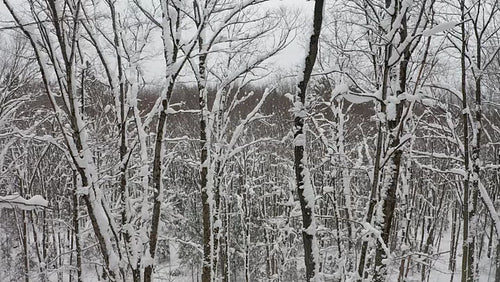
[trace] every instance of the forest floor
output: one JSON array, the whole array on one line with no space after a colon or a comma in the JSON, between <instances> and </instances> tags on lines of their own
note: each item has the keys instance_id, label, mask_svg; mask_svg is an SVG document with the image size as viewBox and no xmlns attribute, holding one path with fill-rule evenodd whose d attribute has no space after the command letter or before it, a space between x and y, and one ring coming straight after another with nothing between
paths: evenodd
<instances>
[{"instance_id":1,"label":"forest floor","mask_svg":"<svg viewBox=\"0 0 500 282\"><path fill-rule=\"evenodd\" d=\"M461 279L462 247L460 237L456 258L456 269L454 273L448 270L450 251L450 234L444 233L437 251L440 255L433 258L430 264L431 270L427 282L459 282ZM154 281L159 282L198 282L200 274L199 271L185 268L181 266L181 262L178 255L178 246L175 242L170 245L170 254L173 263L163 263L158 266ZM494 282L495 269L493 259L487 257L487 251L483 249L479 264L479 282ZM85 282L101 281L97 278L95 271L92 267L83 272ZM419 271L415 271L407 276L404 282L420 282L422 279ZM392 276L391 274L387 281L398 281L398 277L399 271L397 266L394 266ZM58 274L55 272L50 274L49 281L58 281ZM69 281L67 275L63 275L63 281ZM3 279L0 274L0 282ZM0 268L3 266L0 261ZM285 281L288 282L296 282L294 281ZM412 259L417 260L417 258Z\"/></svg>"},{"instance_id":2,"label":"forest floor","mask_svg":"<svg viewBox=\"0 0 500 282\"><path fill-rule=\"evenodd\" d=\"M462 237L459 238L458 247L456 257L456 266L454 272L450 271L449 268L451 237L449 232L446 232L441 239L438 250L435 253L441 254L433 258L430 264L431 270L427 282L461 282L462 247ZM487 250L483 250L479 263L479 282L494 282L495 268L493 258L488 258L486 254ZM405 282L418 282L423 281L419 272L414 272L414 274L408 276ZM395 271L395 275L390 277L389 281L397 281L398 271Z\"/></svg>"}]
</instances>

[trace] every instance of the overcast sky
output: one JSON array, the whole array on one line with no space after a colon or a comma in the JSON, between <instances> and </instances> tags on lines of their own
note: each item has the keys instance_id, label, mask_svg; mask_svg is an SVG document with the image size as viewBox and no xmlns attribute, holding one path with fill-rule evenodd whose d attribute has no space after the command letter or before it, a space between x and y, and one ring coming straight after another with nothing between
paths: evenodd
<instances>
[{"instance_id":1,"label":"overcast sky","mask_svg":"<svg viewBox=\"0 0 500 282\"><path fill-rule=\"evenodd\" d=\"M307 37L302 30L298 35L289 46L288 46L274 57L268 60L268 67L282 70L287 73L293 73L297 67L304 59L304 43ZM164 75L164 61L161 49L162 45L161 38L157 35L153 44L154 48L158 48L158 52L150 51L151 54L156 54L156 56L148 58L144 63L144 74L146 82L160 82ZM296 0L272 0L261 5L262 9L276 9L283 7L296 11L305 19L312 15L314 1ZM13 19L2 0L0 3L0 29L4 29L7 27L15 26ZM8 0L12 3L20 5L27 5L25 0ZM303 24L310 24L309 20ZM5 31L0 30L0 35ZM23 8L18 6L15 8Z\"/></svg>"}]
</instances>

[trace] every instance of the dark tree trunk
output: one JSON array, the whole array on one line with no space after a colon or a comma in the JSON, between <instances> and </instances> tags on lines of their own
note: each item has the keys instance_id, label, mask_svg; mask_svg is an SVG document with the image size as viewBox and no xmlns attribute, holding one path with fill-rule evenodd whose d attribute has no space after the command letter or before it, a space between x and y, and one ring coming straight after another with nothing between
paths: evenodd
<instances>
[{"instance_id":1,"label":"dark tree trunk","mask_svg":"<svg viewBox=\"0 0 500 282\"><path fill-rule=\"evenodd\" d=\"M464 158L464 162L465 170L467 174L464 180L463 199L462 213L463 213L463 240L462 273L461 282L472 282L473 278L472 263L470 251L469 224L470 219L469 208L470 165L469 150L469 113L464 109L467 109L466 76L466 62L465 60L467 44L466 40L465 21L465 1L461 0L460 4L462 25L461 23L461 82L462 104L463 112L462 116L463 130Z\"/></svg>"},{"instance_id":2,"label":"dark tree trunk","mask_svg":"<svg viewBox=\"0 0 500 282\"><path fill-rule=\"evenodd\" d=\"M152 184L154 190L153 195L153 210L151 228L149 236L149 249L150 257L154 262L158 236L159 221L161 213L162 191L162 153L165 149L163 145L163 140L165 132L165 128L167 117L167 112L173 92L174 85L179 72L169 73L167 71L167 88L165 96L162 100L162 109L160 113L158 121L155 141L153 165L153 175ZM167 70L173 66L176 63L178 54L178 44L175 43L171 53L167 52L167 48L164 48L164 57ZM144 282L148 282L152 281L153 265L150 264L144 268ZM170 38L169 32L163 28L162 33L163 38ZM168 15L163 12L162 17L166 20L168 19ZM175 33L180 28L177 24L174 28ZM134 273L134 280L136 276L140 277L140 273ZM177 23L180 21L177 17ZM173 8L178 11L177 7Z\"/></svg>"},{"instance_id":3,"label":"dark tree trunk","mask_svg":"<svg viewBox=\"0 0 500 282\"><path fill-rule=\"evenodd\" d=\"M305 183L304 175L306 163L304 159L305 142L297 142L294 146L294 155L295 159L294 164L297 190L302 213L303 227L302 233L304 248L304 255L306 270L306 281L310 281L314 277L317 272L317 267L313 252L314 234L308 231L313 221L313 209L314 203L309 203L304 194ZM313 24L313 32L311 35L309 45L309 51L305 59L304 70L302 78L298 85L298 100L302 108L296 109L294 125L295 125L295 131L294 135L295 139L305 140L304 124L305 120L305 114L301 114L300 111L305 111L306 93L307 88L318 51L318 43L321 29L324 4L324 0L315 0Z\"/></svg>"},{"instance_id":4,"label":"dark tree trunk","mask_svg":"<svg viewBox=\"0 0 500 282\"><path fill-rule=\"evenodd\" d=\"M73 171L73 178L74 190L72 194L73 210L73 221L74 237L76 256L76 261L77 281L82 282L82 263L80 238L80 234L78 218L79 214L79 207L77 189L77 176L76 171Z\"/></svg>"},{"instance_id":5,"label":"dark tree trunk","mask_svg":"<svg viewBox=\"0 0 500 282\"><path fill-rule=\"evenodd\" d=\"M202 54L199 58L199 70L200 80L198 83L199 105L200 113L200 148L201 152L200 163L200 184L202 204L203 232L203 254L202 277L202 282L211 282L213 279L213 254L212 213L212 209L210 199L210 195L212 191L207 190L212 187L207 187L208 183L208 165L207 121L208 117L206 117L207 113L206 89L204 84L206 73L205 66L207 54ZM200 37L199 47L202 47L203 42Z\"/></svg>"},{"instance_id":6,"label":"dark tree trunk","mask_svg":"<svg viewBox=\"0 0 500 282\"><path fill-rule=\"evenodd\" d=\"M166 111L167 111L172 93L175 79L172 79L168 86L166 96L162 101L162 106L163 110L160 112L160 116L158 122L155 143L155 147L153 165L153 180L152 178L154 192L153 197L153 212L152 217L151 230L149 235L150 241L149 251L151 259L155 258L156 247L158 238L158 234L159 220L161 212L161 201L163 200L161 197L162 183L161 179L162 171L161 169L162 163L163 138L164 134L167 115ZM153 265L149 264L144 271L144 281L147 282L152 281Z\"/></svg>"},{"instance_id":7,"label":"dark tree trunk","mask_svg":"<svg viewBox=\"0 0 500 282\"><path fill-rule=\"evenodd\" d=\"M396 204L397 191L402 155L403 153L400 147L400 137L403 131L404 121L402 120L403 102L396 104L396 117L392 120L388 120L388 127L390 142L390 151L394 150L391 157L389 169L390 179L389 187L386 192L385 198L382 199L383 203L382 208L383 216L382 231L381 236L384 244L389 248L389 242ZM382 262L386 255L381 242L377 240L377 248L375 258L375 281L384 281L386 274L386 264ZM403 59L400 64L399 75L399 89L396 93L397 97L406 91L406 85L407 69L411 54L408 47L404 50ZM402 25L400 33L402 42L407 38L407 30L406 15L404 15L402 21Z\"/></svg>"},{"instance_id":8,"label":"dark tree trunk","mask_svg":"<svg viewBox=\"0 0 500 282\"><path fill-rule=\"evenodd\" d=\"M497 238L496 247L496 255L495 264L496 268L495 277L495 282L500 282L500 238Z\"/></svg>"}]
</instances>

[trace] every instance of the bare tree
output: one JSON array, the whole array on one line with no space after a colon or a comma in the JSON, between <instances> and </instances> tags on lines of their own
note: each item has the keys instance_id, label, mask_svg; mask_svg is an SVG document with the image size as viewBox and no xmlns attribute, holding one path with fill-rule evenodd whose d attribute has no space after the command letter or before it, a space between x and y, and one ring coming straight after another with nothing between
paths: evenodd
<instances>
[{"instance_id":1,"label":"bare tree","mask_svg":"<svg viewBox=\"0 0 500 282\"><path fill-rule=\"evenodd\" d=\"M303 229L302 234L304 249L304 257L306 268L306 281L319 279L319 248L316 236L316 232L317 227L314 214L315 204L315 193L311 182L309 169L307 162L307 154L305 153L306 139L306 131L304 130L305 120L307 115L306 100L306 94L307 88L316 59L318 51L318 44L323 18L324 0L315 0L312 32L309 41L309 48L305 58L304 67L300 76L297 94L295 98L294 107L294 164L296 187L300 203L302 214Z\"/></svg>"}]
</instances>

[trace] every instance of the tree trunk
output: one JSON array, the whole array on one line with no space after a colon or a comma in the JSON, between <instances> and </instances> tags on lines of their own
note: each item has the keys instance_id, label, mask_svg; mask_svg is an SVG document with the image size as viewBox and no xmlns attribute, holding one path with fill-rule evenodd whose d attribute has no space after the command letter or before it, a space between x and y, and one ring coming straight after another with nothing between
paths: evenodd
<instances>
[{"instance_id":1,"label":"tree trunk","mask_svg":"<svg viewBox=\"0 0 500 282\"><path fill-rule=\"evenodd\" d=\"M500 238L497 238L496 247L496 255L495 264L496 268L495 275L495 282L500 282Z\"/></svg>"},{"instance_id":2,"label":"tree trunk","mask_svg":"<svg viewBox=\"0 0 500 282\"><path fill-rule=\"evenodd\" d=\"M155 143L153 166L153 179L152 179L154 191L153 198L153 210L151 228L149 236L149 253L151 261L144 271L144 281L148 282L152 281L153 266L155 257L156 248L158 237L159 220L161 212L162 192L162 160L164 148L163 147L163 140L165 132L165 127L167 115L167 111L172 93L175 79L172 78L168 86L166 96L162 101L162 110L158 122Z\"/></svg>"},{"instance_id":3,"label":"tree trunk","mask_svg":"<svg viewBox=\"0 0 500 282\"><path fill-rule=\"evenodd\" d=\"M210 166L208 156L209 146L207 129L208 121L208 109L205 85L203 84L206 79L206 54L201 54L199 57L199 77L198 86L200 117L200 148L201 152L200 159L200 186L202 203L203 221L203 254L202 277L202 282L209 282L213 281L214 254L214 250L212 227L213 205L214 203L212 187L209 187L208 170ZM199 37L199 45L201 50L204 41Z\"/></svg>"},{"instance_id":4,"label":"tree trunk","mask_svg":"<svg viewBox=\"0 0 500 282\"><path fill-rule=\"evenodd\" d=\"M469 237L469 222L470 218L469 213L469 193L470 169L469 146L469 115L467 110L466 75L466 65L465 60L467 44L466 42L465 25L465 0L460 1L461 17L462 24L461 25L461 83L462 103L463 115L462 113L463 132L464 154L464 161L466 174L467 174L464 180L463 199L463 243L462 250L463 248L462 263L462 273L461 282L473 282L473 255L468 252L473 249L470 245L472 242Z\"/></svg>"},{"instance_id":5,"label":"tree trunk","mask_svg":"<svg viewBox=\"0 0 500 282\"><path fill-rule=\"evenodd\" d=\"M450 237L451 235L450 242L450 248L449 265L448 270L452 272L456 271L455 270L456 258L456 253L457 247L455 244L455 240L457 228L457 218L458 214L457 211L456 204L451 204L453 205L452 210L452 219Z\"/></svg>"},{"instance_id":6,"label":"tree trunk","mask_svg":"<svg viewBox=\"0 0 500 282\"><path fill-rule=\"evenodd\" d=\"M403 100L396 105L396 115L394 120L388 120L388 127L390 143L388 151L394 150L390 158L388 170L389 170L389 186L385 193L385 198L382 198L383 203L382 208L383 216L382 231L381 236L384 244L388 247L397 198L397 192L402 155L403 153L400 147L400 137L403 131L404 121L402 122ZM377 248L375 258L375 281L381 281L385 280L387 270L386 265L382 260L387 257L380 241L377 241ZM396 92L396 98L406 91L406 85L407 69L411 54L408 46L404 51L403 59L399 66L399 88ZM403 43L407 36L407 30L406 13L402 20L402 27L400 33L401 37L400 41Z\"/></svg>"},{"instance_id":7,"label":"tree trunk","mask_svg":"<svg viewBox=\"0 0 500 282\"><path fill-rule=\"evenodd\" d=\"M79 214L79 209L77 189L77 174L75 170L73 170L73 189L72 193L73 211L73 221L74 237L76 256L76 264L77 278L77 282L82 282L82 259L80 237L79 222L78 218Z\"/></svg>"},{"instance_id":8,"label":"tree trunk","mask_svg":"<svg viewBox=\"0 0 500 282\"><path fill-rule=\"evenodd\" d=\"M306 269L306 281L310 281L316 277L319 251L315 235L316 229L314 215L314 191L309 179L305 149L305 145L306 135L304 129L306 111L305 107L307 86L315 63L318 50L318 44L322 21L324 4L324 0L315 0L313 26L313 31L310 38L308 55L306 55L302 79L298 85L298 97L297 97L294 121L295 128L294 139L294 165L297 190L301 208L303 225L302 235L304 248L304 257Z\"/></svg>"}]
</instances>

